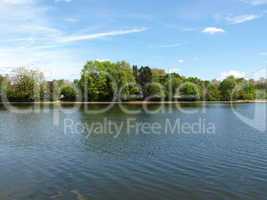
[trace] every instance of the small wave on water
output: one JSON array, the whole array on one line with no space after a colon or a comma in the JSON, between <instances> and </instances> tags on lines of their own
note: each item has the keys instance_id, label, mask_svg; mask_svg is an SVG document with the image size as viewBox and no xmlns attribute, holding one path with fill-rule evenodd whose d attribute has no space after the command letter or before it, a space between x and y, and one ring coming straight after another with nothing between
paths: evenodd
<instances>
[{"instance_id":1,"label":"small wave on water","mask_svg":"<svg viewBox=\"0 0 267 200\"><path fill-rule=\"evenodd\" d=\"M169 134L160 135L130 134L122 134L116 139L107 135L92 135L88 137L82 133L74 135L64 135L61 125L57 127L52 126L50 113L33 116L9 114L5 111L0 111L0 118L5 119L5 123L1 123L0 136L0 199L17 199L21 200L42 199L112 200L159 199L200 200L213 199L246 200L265 199L267 195L266 189L267 181L267 135L245 125L232 113L230 108L225 106L213 106L208 109L205 117L215 123L217 129L216 134L211 135ZM151 116L147 114L140 114L136 116L139 122L156 121L163 124L165 117L174 119L179 117L188 122L195 122L199 115L187 115L174 111L167 114L155 114ZM67 117L82 121L99 120L101 116L90 118L82 110L71 114ZM121 121L127 117L117 110L108 114L110 119ZM253 103L251 107L247 106L242 109L253 109Z\"/></svg>"}]
</instances>

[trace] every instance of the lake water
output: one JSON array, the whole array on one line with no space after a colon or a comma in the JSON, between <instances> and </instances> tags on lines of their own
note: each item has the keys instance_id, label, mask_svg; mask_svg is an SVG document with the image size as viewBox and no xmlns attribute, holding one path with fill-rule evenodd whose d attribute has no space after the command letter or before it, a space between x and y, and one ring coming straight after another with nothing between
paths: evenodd
<instances>
[{"instance_id":1,"label":"lake water","mask_svg":"<svg viewBox=\"0 0 267 200\"><path fill-rule=\"evenodd\" d=\"M231 106L222 104L196 105L184 105L182 110L172 105L167 106L169 110L148 113L136 106L129 106L130 110L139 109L139 114L127 114L116 106L104 114L89 113L83 108L70 112L72 108L66 107L62 109L44 106L39 113L12 113L3 108L0 109L0 199L25 200L38 199L117 200L166 200L206 200L210 199L223 200L246 200L267 199L267 133L264 127L266 123L266 103L257 104L238 104L233 107L240 115L236 114ZM111 123L121 125L121 129L114 130L104 127L101 131L100 124ZM170 126L176 123L181 123L179 128L172 132ZM148 110L153 111L158 110L158 106L150 105ZM19 111L30 111L30 107L19 107ZM243 121L248 118L255 119L252 124ZM92 106L92 110L100 110L103 106ZM149 125L159 126L154 131ZM131 123L131 129L127 128L126 123ZM139 124L138 128L134 128L133 124ZM194 125L194 129L190 130L190 124ZM252 118L256 111L256 117ZM141 126L147 123L147 127Z\"/></svg>"}]
</instances>

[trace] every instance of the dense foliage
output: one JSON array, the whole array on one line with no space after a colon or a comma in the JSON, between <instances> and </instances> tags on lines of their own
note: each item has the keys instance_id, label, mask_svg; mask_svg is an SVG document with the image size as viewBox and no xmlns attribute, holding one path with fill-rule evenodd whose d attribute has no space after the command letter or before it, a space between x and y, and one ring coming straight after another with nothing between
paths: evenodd
<instances>
[{"instance_id":1,"label":"dense foliage","mask_svg":"<svg viewBox=\"0 0 267 200\"><path fill-rule=\"evenodd\" d=\"M60 96L60 100L65 101L75 101L77 99L77 95L78 95L74 87L70 85L66 85L61 89Z\"/></svg>"},{"instance_id":2,"label":"dense foliage","mask_svg":"<svg viewBox=\"0 0 267 200\"><path fill-rule=\"evenodd\" d=\"M131 67L128 63L123 61L121 62L113 63L109 61L102 62L98 61L90 61L85 65L81 75L80 86L85 100L94 101L115 101L119 100L119 96L128 96L136 90L134 87L136 87L136 81L132 71Z\"/></svg>"},{"instance_id":3,"label":"dense foliage","mask_svg":"<svg viewBox=\"0 0 267 200\"><path fill-rule=\"evenodd\" d=\"M263 78L259 80L248 80L231 76L221 81L216 80L208 81L193 77L185 77L175 73L167 73L162 69L151 68L148 66L132 66L128 63L124 61L119 62L103 61L88 61L82 70L80 80L76 80L72 82L63 80L46 81L42 73L37 71L20 68L13 72L11 76L0 76L0 82L1 90L0 94L2 102L6 100L19 102L46 101L82 101L120 101L141 100L154 101L195 100L218 101L243 100L266 99L267 85L267 80Z\"/></svg>"}]
</instances>

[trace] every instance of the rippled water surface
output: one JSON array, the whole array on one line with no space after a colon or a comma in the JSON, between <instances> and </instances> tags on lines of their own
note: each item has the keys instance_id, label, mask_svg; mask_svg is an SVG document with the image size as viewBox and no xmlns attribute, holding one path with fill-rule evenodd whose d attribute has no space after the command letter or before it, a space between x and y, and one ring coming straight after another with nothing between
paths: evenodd
<instances>
[{"instance_id":1,"label":"rippled water surface","mask_svg":"<svg viewBox=\"0 0 267 200\"><path fill-rule=\"evenodd\" d=\"M181 110L174 107L168 112L147 113L143 111L135 115L126 114L116 107L104 114L93 114L85 112L84 107L74 111L67 107L61 110L47 106L43 107L39 113L12 113L0 108L0 199L6 199L27 200L36 199L119 200L131 199L146 200L206 200L210 199L223 200L262 200L267 198L267 132L263 129L266 122L264 117L266 113L265 104L245 104L235 105L234 109L243 117L254 119L249 126L241 120L229 105L212 104L204 107L187 105ZM164 126L168 118L173 125L176 119L180 119L182 123L195 123L202 119L206 120L201 124L213 123L216 128L215 134L203 134L183 133L180 129L173 134L168 133L154 134L152 130L148 133L141 130L137 131L123 127L116 138L106 130L102 130L102 134L88 134L83 129L82 125L88 125L109 120L117 124L126 123L128 119L135 119L137 124L152 123L156 122ZM75 133L64 129L64 123L67 119L77 125ZM32 107L20 107L19 111L29 111ZM158 106L151 106L150 111L156 110ZM256 115L251 118L256 109ZM136 105L132 109L138 109ZM101 108L93 107L97 110Z\"/></svg>"}]
</instances>

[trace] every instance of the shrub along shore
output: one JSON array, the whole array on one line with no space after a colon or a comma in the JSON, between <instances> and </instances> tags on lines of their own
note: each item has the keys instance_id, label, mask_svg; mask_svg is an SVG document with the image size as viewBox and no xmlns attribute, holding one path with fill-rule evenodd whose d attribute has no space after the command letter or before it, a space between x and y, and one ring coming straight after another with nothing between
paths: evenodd
<instances>
[{"instance_id":1,"label":"shrub along shore","mask_svg":"<svg viewBox=\"0 0 267 200\"><path fill-rule=\"evenodd\" d=\"M82 70L80 79L72 81L64 80L58 80L46 81L42 72L22 68L18 68L11 75L0 75L0 80L1 92L0 90L1 101L36 103L51 103L66 102L104 104L115 102L122 102L130 104L145 104L162 103L169 104L177 102L190 102L195 101L197 102L210 101L222 103L235 101L238 102L264 102L267 98L266 92L267 90L267 80L263 78L256 80L251 79L237 78L230 76L222 80L202 80L196 77L186 77L176 73L167 73L162 69L158 69L147 66L132 66L128 63L124 61L119 62L101 61L88 61Z\"/></svg>"}]
</instances>

